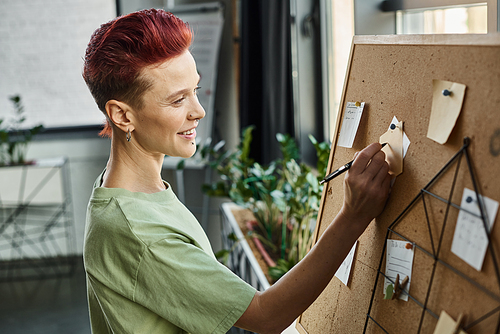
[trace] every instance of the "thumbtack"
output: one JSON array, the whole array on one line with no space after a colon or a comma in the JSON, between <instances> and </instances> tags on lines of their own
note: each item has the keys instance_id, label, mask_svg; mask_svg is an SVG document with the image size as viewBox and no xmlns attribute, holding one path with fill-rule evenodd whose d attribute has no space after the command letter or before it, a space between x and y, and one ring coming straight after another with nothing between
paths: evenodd
<instances>
[{"instance_id":1,"label":"thumbtack","mask_svg":"<svg viewBox=\"0 0 500 334\"><path fill-rule=\"evenodd\" d=\"M357 107L361 106L361 104L358 100L357 102L356 100L355 105Z\"/></svg>"},{"instance_id":2,"label":"thumbtack","mask_svg":"<svg viewBox=\"0 0 500 334\"><path fill-rule=\"evenodd\" d=\"M473 200L471 196L469 196L466 198L466 202L469 203L473 202Z\"/></svg>"},{"instance_id":3,"label":"thumbtack","mask_svg":"<svg viewBox=\"0 0 500 334\"><path fill-rule=\"evenodd\" d=\"M390 125L390 129L393 130L396 128L396 123L395 125L394 123Z\"/></svg>"},{"instance_id":4,"label":"thumbtack","mask_svg":"<svg viewBox=\"0 0 500 334\"><path fill-rule=\"evenodd\" d=\"M450 90L446 89L445 88L442 92L443 95L446 96L450 96L452 93Z\"/></svg>"}]
</instances>

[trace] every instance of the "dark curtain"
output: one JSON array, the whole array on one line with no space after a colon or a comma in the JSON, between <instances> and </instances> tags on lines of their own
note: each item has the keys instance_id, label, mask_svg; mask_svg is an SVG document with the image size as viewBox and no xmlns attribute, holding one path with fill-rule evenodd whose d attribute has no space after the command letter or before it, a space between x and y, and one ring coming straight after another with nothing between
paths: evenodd
<instances>
[{"instance_id":1,"label":"dark curtain","mask_svg":"<svg viewBox=\"0 0 500 334\"><path fill-rule=\"evenodd\" d=\"M290 15L289 0L241 0L241 42L240 123L242 129L250 125L255 125L251 150L251 156L260 163L266 164L280 156L279 146L275 136L280 133L293 135L294 127L294 117L292 99L290 31Z\"/></svg>"}]
</instances>

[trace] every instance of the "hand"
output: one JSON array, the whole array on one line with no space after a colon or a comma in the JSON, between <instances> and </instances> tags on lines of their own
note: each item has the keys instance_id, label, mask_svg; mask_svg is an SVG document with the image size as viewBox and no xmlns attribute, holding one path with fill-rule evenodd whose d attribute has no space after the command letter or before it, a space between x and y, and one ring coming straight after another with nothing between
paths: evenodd
<instances>
[{"instance_id":1,"label":"hand","mask_svg":"<svg viewBox=\"0 0 500 334\"><path fill-rule=\"evenodd\" d=\"M355 155L355 159L344 180L344 204L340 213L350 221L357 224L363 231L369 223L382 212L388 197L390 190L390 182L389 167L385 159L385 153L381 151L382 146L378 143L373 143Z\"/></svg>"}]
</instances>

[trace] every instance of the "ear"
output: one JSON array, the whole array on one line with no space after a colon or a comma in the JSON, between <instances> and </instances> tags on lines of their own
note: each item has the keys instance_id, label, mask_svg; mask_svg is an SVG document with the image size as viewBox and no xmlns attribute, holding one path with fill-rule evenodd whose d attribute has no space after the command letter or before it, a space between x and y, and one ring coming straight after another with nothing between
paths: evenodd
<instances>
[{"instance_id":1,"label":"ear","mask_svg":"<svg viewBox=\"0 0 500 334\"><path fill-rule=\"evenodd\" d=\"M124 132L133 131L134 129L132 113L129 112L133 109L129 105L123 102L115 100L110 100L106 103L105 108L106 112L109 118L113 124Z\"/></svg>"}]
</instances>

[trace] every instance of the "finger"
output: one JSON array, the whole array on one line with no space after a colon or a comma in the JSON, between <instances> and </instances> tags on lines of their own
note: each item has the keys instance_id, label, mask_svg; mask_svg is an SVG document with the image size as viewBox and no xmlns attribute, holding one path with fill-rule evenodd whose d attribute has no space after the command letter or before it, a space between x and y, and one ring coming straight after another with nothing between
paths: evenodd
<instances>
[{"instance_id":1,"label":"finger","mask_svg":"<svg viewBox=\"0 0 500 334\"><path fill-rule=\"evenodd\" d=\"M389 170L389 166L385 160L384 160L380 167L380 168L375 176L374 175L373 182L376 184L383 184L386 178L390 178Z\"/></svg>"},{"instance_id":2,"label":"finger","mask_svg":"<svg viewBox=\"0 0 500 334\"><path fill-rule=\"evenodd\" d=\"M365 173L369 176L371 175L374 179L382 167L386 164L385 157L385 153L381 151L378 151L372 158L368 165L363 173Z\"/></svg>"},{"instance_id":3,"label":"finger","mask_svg":"<svg viewBox=\"0 0 500 334\"><path fill-rule=\"evenodd\" d=\"M366 168L368 164L375 154L380 151L382 147L381 144L377 143L372 143L372 144L368 146L357 154L351 168L352 173L357 174L361 174Z\"/></svg>"}]
</instances>

